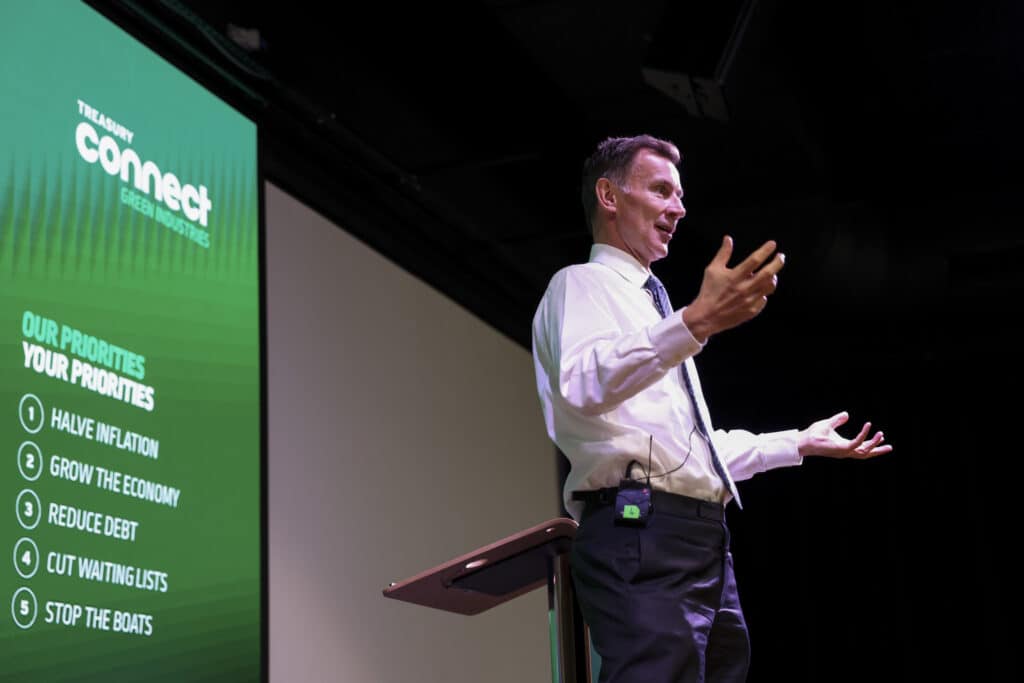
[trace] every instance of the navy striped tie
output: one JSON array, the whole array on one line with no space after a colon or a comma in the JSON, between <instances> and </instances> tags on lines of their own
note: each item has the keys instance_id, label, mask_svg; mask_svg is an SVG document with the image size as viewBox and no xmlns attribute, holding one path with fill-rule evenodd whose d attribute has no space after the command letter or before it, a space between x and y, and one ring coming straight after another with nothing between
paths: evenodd
<instances>
[{"instance_id":1,"label":"navy striped tie","mask_svg":"<svg viewBox=\"0 0 1024 683\"><path fill-rule=\"evenodd\" d=\"M685 361L680 367L683 381L692 404L697 426L708 445L714 470L730 492L740 508L742 507L738 493L731 479L727 476L726 471L719 458L698 406L692 382ZM651 294L656 308L663 318L667 317L672 310L666 290L658 278L652 274L643 285Z\"/></svg>"}]
</instances>

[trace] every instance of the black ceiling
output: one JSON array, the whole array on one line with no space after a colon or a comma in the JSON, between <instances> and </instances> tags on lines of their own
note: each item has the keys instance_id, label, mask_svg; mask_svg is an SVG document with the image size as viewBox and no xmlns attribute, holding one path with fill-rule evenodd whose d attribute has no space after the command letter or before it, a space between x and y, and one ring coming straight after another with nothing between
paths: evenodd
<instances>
[{"instance_id":1,"label":"black ceiling","mask_svg":"<svg viewBox=\"0 0 1024 683\"><path fill-rule=\"evenodd\" d=\"M589 243L578 202L578 173L583 156L605 136L646 132L675 140L685 155L682 171L689 212L668 259L655 267L680 304L693 295L723 232L734 235L740 252L774 237L788 257L780 289L766 313L765 333L794 328L857 348L881 328L911 336L957 303L996 313L1020 298L1019 261L1024 254L1017 208L1024 155L1024 47L1024 6L1017 2L942 1L829 3L807 0L718 0L714 2L613 2L609 0L488 0L400 5L297 2L258 4L193 0L143 3L95 0L95 5L258 122L265 175L528 348L530 318L547 281L559 267L586 259Z\"/></svg>"}]
</instances>

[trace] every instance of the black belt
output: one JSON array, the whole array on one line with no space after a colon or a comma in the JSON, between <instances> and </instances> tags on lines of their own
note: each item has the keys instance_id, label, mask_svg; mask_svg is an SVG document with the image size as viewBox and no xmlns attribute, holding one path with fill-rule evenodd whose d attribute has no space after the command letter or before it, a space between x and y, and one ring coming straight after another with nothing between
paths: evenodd
<instances>
[{"instance_id":1,"label":"black belt","mask_svg":"<svg viewBox=\"0 0 1024 683\"><path fill-rule=\"evenodd\" d=\"M662 512L675 516L686 517L698 517L722 521L725 516L725 508L723 504L698 499L655 489L652 493L652 498L654 514ZM575 501L583 501L586 505L596 507L610 505L614 505L618 489L612 487L594 490L582 491L574 491L571 498Z\"/></svg>"}]
</instances>

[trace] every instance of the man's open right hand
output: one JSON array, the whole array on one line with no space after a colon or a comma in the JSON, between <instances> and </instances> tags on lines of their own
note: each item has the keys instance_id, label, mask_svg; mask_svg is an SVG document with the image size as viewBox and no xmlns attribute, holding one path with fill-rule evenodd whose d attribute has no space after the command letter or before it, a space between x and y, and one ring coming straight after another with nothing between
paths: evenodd
<instances>
[{"instance_id":1,"label":"man's open right hand","mask_svg":"<svg viewBox=\"0 0 1024 683\"><path fill-rule=\"evenodd\" d=\"M683 320L695 338L703 343L712 335L736 326L758 315L767 304L767 297L775 291L778 281L778 274L784 265L785 255L779 252L772 260L766 261L776 249L775 241L769 240L732 269L727 265L733 250L732 237L726 236L719 250L705 270L701 287L696 299L683 311Z\"/></svg>"}]
</instances>

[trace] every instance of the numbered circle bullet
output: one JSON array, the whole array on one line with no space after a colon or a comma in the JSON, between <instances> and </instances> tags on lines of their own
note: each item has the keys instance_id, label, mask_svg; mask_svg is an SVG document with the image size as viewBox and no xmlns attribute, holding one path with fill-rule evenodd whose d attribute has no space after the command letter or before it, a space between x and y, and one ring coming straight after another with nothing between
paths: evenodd
<instances>
[{"instance_id":1,"label":"numbered circle bullet","mask_svg":"<svg viewBox=\"0 0 1024 683\"><path fill-rule=\"evenodd\" d=\"M22 629L28 629L34 624L37 614L37 601L33 592L29 588L23 587L17 590L12 597L11 608L13 618L15 623Z\"/></svg>"},{"instance_id":2,"label":"numbered circle bullet","mask_svg":"<svg viewBox=\"0 0 1024 683\"><path fill-rule=\"evenodd\" d=\"M41 518L41 504L39 499L35 492L29 489L23 489L18 495L16 502L16 512L18 521L21 526L28 530L32 530L38 525Z\"/></svg>"},{"instance_id":3,"label":"numbered circle bullet","mask_svg":"<svg viewBox=\"0 0 1024 683\"><path fill-rule=\"evenodd\" d=\"M24 441L19 448L17 458L19 471L25 480L34 481L38 479L43 469L43 460L41 451L38 445L30 441Z\"/></svg>"},{"instance_id":4,"label":"numbered circle bullet","mask_svg":"<svg viewBox=\"0 0 1024 683\"><path fill-rule=\"evenodd\" d=\"M24 429L28 432L34 434L40 431L43 425L44 418L43 411L43 406L39 398L33 394L25 394L21 399L19 403L19 418Z\"/></svg>"},{"instance_id":5,"label":"numbered circle bullet","mask_svg":"<svg viewBox=\"0 0 1024 683\"><path fill-rule=\"evenodd\" d=\"M28 579L35 575L39 566L39 550L35 543L30 538L24 537L17 541L15 545L13 558L16 571L23 579Z\"/></svg>"}]
</instances>

